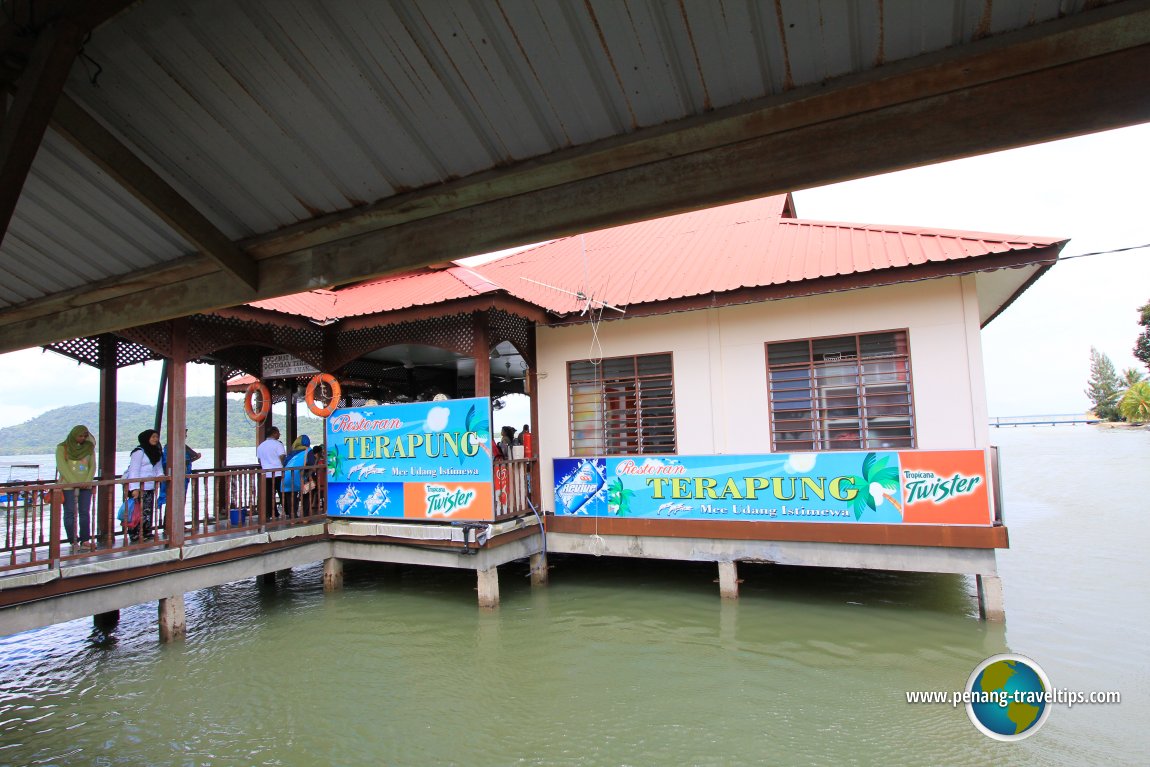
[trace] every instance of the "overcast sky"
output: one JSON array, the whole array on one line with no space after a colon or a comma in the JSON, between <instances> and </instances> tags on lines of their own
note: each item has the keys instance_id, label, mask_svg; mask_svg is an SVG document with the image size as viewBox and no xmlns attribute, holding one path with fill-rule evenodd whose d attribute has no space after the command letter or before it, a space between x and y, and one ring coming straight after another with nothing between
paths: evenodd
<instances>
[{"instance_id":1,"label":"overcast sky","mask_svg":"<svg viewBox=\"0 0 1150 767\"><path fill-rule=\"evenodd\" d=\"M796 193L797 214L803 218L863 223L881 223L1070 238L1062 257L1150 243L1150 199L1146 191L1150 174L1150 125L1137 127L880 176ZM1137 308L1150 300L1150 248L1121 253L1069 259L1055 266L982 332L990 416L1080 412L1089 407L1083 391L1089 375L1089 351L1092 344L1110 357L1119 371L1131 366L1146 370L1131 354L1139 329ZM0 356L0 372L9 394L0 402L0 427L20 423L53 408L98 399L98 371L37 348ZM120 370L119 399L154 405L161 365L157 362ZM193 364L189 370L189 396L212 395L211 368Z\"/></svg>"}]
</instances>

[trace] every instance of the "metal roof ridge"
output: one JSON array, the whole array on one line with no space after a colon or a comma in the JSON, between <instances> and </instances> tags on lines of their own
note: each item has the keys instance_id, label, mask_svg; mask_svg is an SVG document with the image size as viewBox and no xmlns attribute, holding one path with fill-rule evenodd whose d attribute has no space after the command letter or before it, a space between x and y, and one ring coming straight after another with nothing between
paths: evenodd
<instances>
[{"instance_id":1,"label":"metal roof ridge","mask_svg":"<svg viewBox=\"0 0 1150 767\"><path fill-rule=\"evenodd\" d=\"M1070 238L1066 237L1039 235L1025 235L1009 233L999 233L976 230L964 230L924 226L828 221L796 218L788 219L778 219L778 223L799 226L852 229L897 234L944 237L991 242L1010 243L1015 242L1031 244L1038 243L1049 245L1068 242Z\"/></svg>"}]
</instances>

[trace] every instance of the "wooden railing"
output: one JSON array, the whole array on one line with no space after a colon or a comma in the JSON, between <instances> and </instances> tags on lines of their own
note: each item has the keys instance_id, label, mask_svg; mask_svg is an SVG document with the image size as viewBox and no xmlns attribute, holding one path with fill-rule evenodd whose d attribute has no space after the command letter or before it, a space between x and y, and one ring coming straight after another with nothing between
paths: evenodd
<instances>
[{"instance_id":1,"label":"wooden railing","mask_svg":"<svg viewBox=\"0 0 1150 767\"><path fill-rule=\"evenodd\" d=\"M0 574L47 565L56 566L59 562L137 550L179 547L184 540L229 536L244 532L272 530L326 519L326 469L323 465L279 470L282 474L302 472L315 488L287 497L293 506L290 514L282 507L283 496L276 497L274 506L265 493L264 471L255 465L189 472L182 512L172 515L170 507L153 508L148 534L130 537L117 516L129 483L136 486L143 480L116 478L76 486L57 482L27 482L0 484L0 516L3 522L3 535L0 539ZM499 521L530 514L539 506L538 459L528 458L495 461L495 519ZM63 490L81 488L91 489L93 501L89 508L91 537L97 548L70 548L63 522ZM154 478L154 495L158 500L160 484L171 481L169 477ZM103 504L95 501L101 496L107 499Z\"/></svg>"},{"instance_id":2,"label":"wooden railing","mask_svg":"<svg viewBox=\"0 0 1150 767\"><path fill-rule=\"evenodd\" d=\"M538 460L533 458L496 460L494 464L495 506L495 521L517 517L533 513L529 502L539 509L538 484Z\"/></svg>"},{"instance_id":3,"label":"wooden railing","mask_svg":"<svg viewBox=\"0 0 1150 767\"><path fill-rule=\"evenodd\" d=\"M326 517L326 472L323 465L301 469L283 469L283 473L305 473L315 484L315 490L296 495L295 515L285 515L280 498L272 505L264 492L263 471L255 465L189 473L183 512L172 515L169 508L152 508L149 534L131 540L117 514L129 484L138 485L142 480L117 478L80 485L52 482L27 482L0 484L0 514L4 530L0 543L0 573L45 565L54 566L60 561L105 555L118 552L178 546L181 539L199 539L231 535L244 531L276 529L302 523L321 521ZM111 505L89 504L91 539L97 548L71 550L63 522L63 490L91 488L93 499L109 491L116 502ZM159 485L169 477L155 478L155 496L159 495Z\"/></svg>"}]
</instances>

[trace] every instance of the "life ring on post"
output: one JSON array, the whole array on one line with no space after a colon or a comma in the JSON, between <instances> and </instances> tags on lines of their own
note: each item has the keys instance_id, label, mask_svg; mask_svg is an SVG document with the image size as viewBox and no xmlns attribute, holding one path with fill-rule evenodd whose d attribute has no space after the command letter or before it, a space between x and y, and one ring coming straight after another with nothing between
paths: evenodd
<instances>
[{"instance_id":1,"label":"life ring on post","mask_svg":"<svg viewBox=\"0 0 1150 767\"><path fill-rule=\"evenodd\" d=\"M325 373L316 374L309 382L305 392L305 399L307 406L312 413L319 417L326 418L337 408L341 398L341 386L338 381L333 375ZM316 400L317 390L321 390L321 398L323 400L321 386L325 387L330 390L330 395L327 399L326 405L320 406Z\"/></svg>"},{"instance_id":2,"label":"life ring on post","mask_svg":"<svg viewBox=\"0 0 1150 767\"><path fill-rule=\"evenodd\" d=\"M246 390L244 400L244 406L247 416L256 423L261 423L266 419L271 409L271 394L267 386L261 382L257 381L249 385ZM257 393L259 397L259 403L258 407L253 403Z\"/></svg>"}]
</instances>

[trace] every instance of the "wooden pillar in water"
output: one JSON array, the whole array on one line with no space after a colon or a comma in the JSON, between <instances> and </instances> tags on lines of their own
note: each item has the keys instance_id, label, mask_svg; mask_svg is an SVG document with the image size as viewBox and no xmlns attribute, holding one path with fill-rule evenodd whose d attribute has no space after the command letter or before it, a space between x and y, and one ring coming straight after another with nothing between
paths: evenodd
<instances>
[{"instance_id":1,"label":"wooden pillar in water","mask_svg":"<svg viewBox=\"0 0 1150 767\"><path fill-rule=\"evenodd\" d=\"M474 360L475 374L474 379L475 397L489 397L491 392L490 379L490 345L487 312L480 311L473 314L473 334L472 355Z\"/></svg>"},{"instance_id":2,"label":"wooden pillar in water","mask_svg":"<svg viewBox=\"0 0 1150 767\"><path fill-rule=\"evenodd\" d=\"M342 559L331 557L324 560L323 583L325 592L333 591L342 589L343 583L343 572L344 568Z\"/></svg>"},{"instance_id":3,"label":"wooden pillar in water","mask_svg":"<svg viewBox=\"0 0 1150 767\"><path fill-rule=\"evenodd\" d=\"M120 610L113 610L108 612L98 613L93 616L93 624L94 628L102 632L107 633L115 629L119 622L120 618Z\"/></svg>"},{"instance_id":4,"label":"wooden pillar in water","mask_svg":"<svg viewBox=\"0 0 1150 767\"><path fill-rule=\"evenodd\" d=\"M539 457L540 453L539 410L538 380L534 361L537 357L536 336L535 325L529 326L529 338L530 354L533 360L532 366L525 371L524 389L529 398L530 425L532 430L532 454L525 457L534 459L530 466L531 500L542 519L542 489L540 485L541 478Z\"/></svg>"},{"instance_id":5,"label":"wooden pillar in water","mask_svg":"<svg viewBox=\"0 0 1150 767\"><path fill-rule=\"evenodd\" d=\"M184 459L186 439L186 373L188 353L188 321L185 317L172 320L171 359L168 380L168 429L166 442L168 453L168 472L172 478L167 491L166 522L166 534L170 547L180 547L184 541L186 464Z\"/></svg>"},{"instance_id":6,"label":"wooden pillar in water","mask_svg":"<svg viewBox=\"0 0 1150 767\"><path fill-rule=\"evenodd\" d=\"M186 620L184 594L159 599L159 637L162 644L183 639L186 635Z\"/></svg>"},{"instance_id":7,"label":"wooden pillar in water","mask_svg":"<svg viewBox=\"0 0 1150 767\"><path fill-rule=\"evenodd\" d=\"M737 566L734 561L718 561L720 591L721 597L725 599L738 599L738 589Z\"/></svg>"},{"instance_id":8,"label":"wooden pillar in water","mask_svg":"<svg viewBox=\"0 0 1150 767\"><path fill-rule=\"evenodd\" d=\"M286 408L285 427L286 433L283 440L284 443L289 449L299 435L298 429L297 404L297 393L298 385L296 381L292 380L288 382L288 388L286 394Z\"/></svg>"},{"instance_id":9,"label":"wooden pillar in water","mask_svg":"<svg viewBox=\"0 0 1150 767\"><path fill-rule=\"evenodd\" d=\"M220 363L215 363L214 410L213 469L222 470L227 464L228 425L227 414L227 368ZM218 477L213 481L215 486L215 514L217 520L226 519L231 503L228 480L222 477Z\"/></svg>"},{"instance_id":10,"label":"wooden pillar in water","mask_svg":"<svg viewBox=\"0 0 1150 767\"><path fill-rule=\"evenodd\" d=\"M1005 617L1003 590L1000 576L977 574L976 578L980 616L985 620L992 622L1005 622Z\"/></svg>"},{"instance_id":11,"label":"wooden pillar in water","mask_svg":"<svg viewBox=\"0 0 1150 767\"><path fill-rule=\"evenodd\" d=\"M536 586L547 585L549 577L546 551L530 555L529 562L531 581L531 586Z\"/></svg>"},{"instance_id":12,"label":"wooden pillar in water","mask_svg":"<svg viewBox=\"0 0 1150 767\"><path fill-rule=\"evenodd\" d=\"M479 607L488 609L497 607L499 603L499 593L498 570L497 567L477 571Z\"/></svg>"},{"instance_id":13,"label":"wooden pillar in water","mask_svg":"<svg viewBox=\"0 0 1150 767\"><path fill-rule=\"evenodd\" d=\"M100 337L99 422L97 427L99 436L98 455L99 467L98 474L101 479L113 479L116 475L117 413L117 376L118 372L116 355L117 341L113 336L106 334ZM95 535L108 546L116 535L115 506L115 485L99 486L97 493Z\"/></svg>"}]
</instances>

